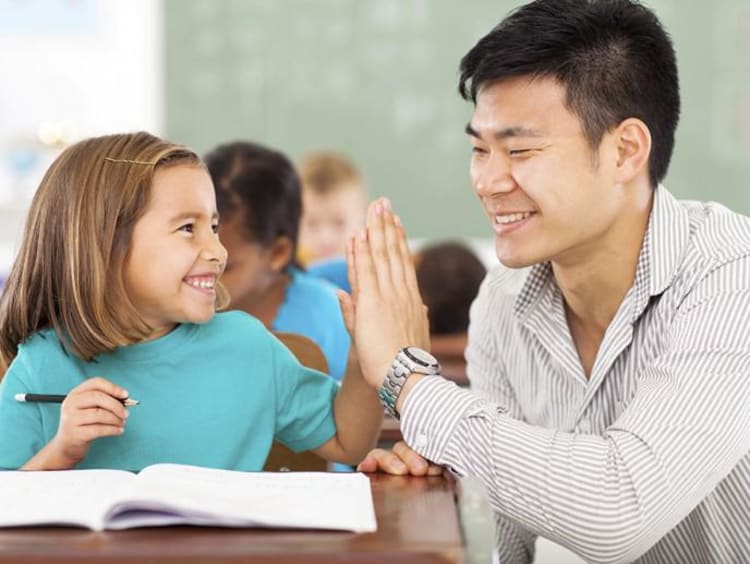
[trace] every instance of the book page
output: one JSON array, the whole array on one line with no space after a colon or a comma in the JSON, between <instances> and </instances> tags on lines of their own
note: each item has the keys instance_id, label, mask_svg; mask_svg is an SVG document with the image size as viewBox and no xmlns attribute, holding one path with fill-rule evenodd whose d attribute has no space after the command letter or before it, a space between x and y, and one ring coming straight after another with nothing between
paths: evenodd
<instances>
[{"instance_id":1,"label":"book page","mask_svg":"<svg viewBox=\"0 0 750 564\"><path fill-rule=\"evenodd\" d=\"M255 526L261 527L327 529L369 532L377 530L369 479L361 473L269 473L220 470L181 465L160 464L146 468L137 477L127 497L114 504L108 516L108 528L117 529L138 526L144 514L137 510L147 508L172 524L181 515L184 523L239 527Z\"/></svg>"},{"instance_id":2,"label":"book page","mask_svg":"<svg viewBox=\"0 0 750 564\"><path fill-rule=\"evenodd\" d=\"M129 472L116 470L66 470L62 471L0 471L0 527L51 524L84 526L95 530L103 530L103 518L110 498L118 492L128 488L128 484L135 479L135 475Z\"/></svg>"}]
</instances>

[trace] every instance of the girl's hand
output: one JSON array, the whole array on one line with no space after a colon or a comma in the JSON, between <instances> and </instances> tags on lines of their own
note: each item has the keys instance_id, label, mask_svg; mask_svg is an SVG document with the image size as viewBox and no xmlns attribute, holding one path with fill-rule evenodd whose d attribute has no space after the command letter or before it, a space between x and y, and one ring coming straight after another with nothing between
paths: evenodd
<instances>
[{"instance_id":1,"label":"girl's hand","mask_svg":"<svg viewBox=\"0 0 750 564\"><path fill-rule=\"evenodd\" d=\"M128 391L100 377L95 377L85 381L70 392L62 403L58 432L49 445L59 459L64 462L64 466L73 467L86 457L92 440L107 436L118 436L123 433L128 411L120 401L128 397Z\"/></svg>"}]
</instances>

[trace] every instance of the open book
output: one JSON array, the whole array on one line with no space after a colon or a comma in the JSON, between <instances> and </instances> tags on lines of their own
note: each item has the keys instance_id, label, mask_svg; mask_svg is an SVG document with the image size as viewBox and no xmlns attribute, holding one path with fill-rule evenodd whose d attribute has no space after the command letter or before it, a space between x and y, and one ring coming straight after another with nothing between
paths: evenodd
<instances>
[{"instance_id":1,"label":"open book","mask_svg":"<svg viewBox=\"0 0 750 564\"><path fill-rule=\"evenodd\" d=\"M169 464L158 464L147 467L138 474L117 470L12 471L0 472L0 527L51 524L81 526L96 530L187 524L208 526L335 529L363 532L376 531L376 524L369 480L365 475L354 473L252 473Z\"/></svg>"}]
</instances>

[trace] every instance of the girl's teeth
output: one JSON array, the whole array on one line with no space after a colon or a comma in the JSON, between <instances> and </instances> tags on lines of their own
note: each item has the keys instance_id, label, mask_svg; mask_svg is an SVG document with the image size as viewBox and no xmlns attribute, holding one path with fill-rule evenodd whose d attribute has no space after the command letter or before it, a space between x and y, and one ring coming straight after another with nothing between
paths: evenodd
<instances>
[{"instance_id":1,"label":"girl's teeth","mask_svg":"<svg viewBox=\"0 0 750 564\"><path fill-rule=\"evenodd\" d=\"M214 281L210 280L192 280L194 281L189 281L188 284L192 286L201 288L212 289L214 286Z\"/></svg>"},{"instance_id":2,"label":"girl's teeth","mask_svg":"<svg viewBox=\"0 0 750 564\"><path fill-rule=\"evenodd\" d=\"M516 213L496 216L496 222L500 224L506 224L518 221L525 219L532 214L529 212L520 212Z\"/></svg>"}]
</instances>

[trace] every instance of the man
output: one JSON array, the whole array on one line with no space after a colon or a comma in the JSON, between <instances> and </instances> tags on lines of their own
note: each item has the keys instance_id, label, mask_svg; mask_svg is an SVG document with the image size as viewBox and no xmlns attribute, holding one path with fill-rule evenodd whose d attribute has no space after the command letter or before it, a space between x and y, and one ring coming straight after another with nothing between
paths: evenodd
<instances>
[{"instance_id":1,"label":"man","mask_svg":"<svg viewBox=\"0 0 750 564\"><path fill-rule=\"evenodd\" d=\"M427 348L426 322L400 224L384 200L371 205L367 232L354 240L348 256L355 288L352 301L342 300L368 382L379 389L385 406L400 415L405 443L392 452L374 451L359 467L364 470L427 472L426 459L462 475L477 475L487 486L498 523L498 548L502 563L531 562L535 535L544 535L593 562L750 562L750 331L750 220L719 205L677 201L660 183L668 169L679 112L679 92L675 57L670 40L652 12L629 0L536 0L514 12L474 46L461 62L460 92L476 106L466 130L472 145L471 182L493 228L498 258L507 267L529 271L498 270L489 274L472 309L467 356L471 393L440 378L428 354L410 346Z\"/></svg>"}]
</instances>

